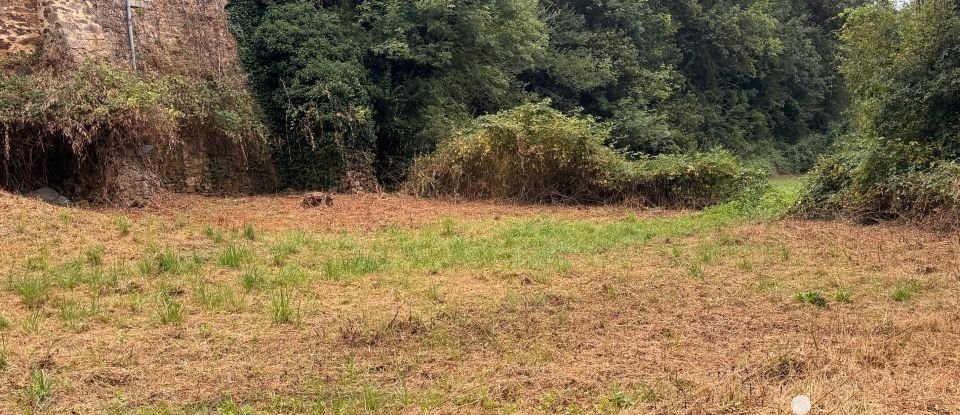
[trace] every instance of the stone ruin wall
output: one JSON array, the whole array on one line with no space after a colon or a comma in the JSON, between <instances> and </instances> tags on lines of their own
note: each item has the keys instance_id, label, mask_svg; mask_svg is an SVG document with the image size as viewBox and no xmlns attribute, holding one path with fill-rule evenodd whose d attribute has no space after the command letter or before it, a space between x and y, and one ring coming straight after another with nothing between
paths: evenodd
<instances>
[{"instance_id":1,"label":"stone ruin wall","mask_svg":"<svg viewBox=\"0 0 960 415\"><path fill-rule=\"evenodd\" d=\"M68 69L88 60L97 59L121 66L130 65L130 51L127 34L126 0L0 0L0 60L20 54L30 54L43 45L44 53L44 59ZM138 68L142 71L189 76L202 79L221 78L242 79L242 72L237 61L236 44L229 30L225 8L227 0L135 0L133 9ZM194 192L244 192L270 184L255 183L256 175L249 172L224 180L211 173L211 166L223 166L223 160L211 160L211 152L224 150L224 143L208 143L203 139L186 138L180 148L164 151L154 157L164 186L177 191ZM228 149L227 158L246 153L243 149Z\"/></svg>"},{"instance_id":2,"label":"stone ruin wall","mask_svg":"<svg viewBox=\"0 0 960 415\"><path fill-rule=\"evenodd\" d=\"M39 6L39 0L4 0L0 5L0 58L13 53L26 52L32 51L40 39L42 30L44 26Z\"/></svg>"},{"instance_id":3,"label":"stone ruin wall","mask_svg":"<svg viewBox=\"0 0 960 415\"><path fill-rule=\"evenodd\" d=\"M135 0L134 18L139 67L144 70L200 76L237 73L236 44L229 31L225 11L226 0ZM0 59L19 53L31 53L44 41L59 43L73 64L97 57L120 65L128 62L130 57L125 16L125 0L3 0L0 5Z\"/></svg>"}]
</instances>

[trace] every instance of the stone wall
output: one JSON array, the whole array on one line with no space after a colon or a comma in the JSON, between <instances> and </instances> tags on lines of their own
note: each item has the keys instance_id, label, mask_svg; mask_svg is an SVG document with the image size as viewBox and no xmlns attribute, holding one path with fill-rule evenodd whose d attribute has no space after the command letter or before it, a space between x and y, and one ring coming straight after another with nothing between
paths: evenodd
<instances>
[{"instance_id":1,"label":"stone wall","mask_svg":"<svg viewBox=\"0 0 960 415\"><path fill-rule=\"evenodd\" d=\"M136 0L134 9L135 35L140 69L168 73L181 73L187 75L201 75L235 73L238 69L235 43L229 31L226 15L224 11L226 0ZM79 62L96 57L120 64L128 63L130 55L127 33L125 0L2 0L0 7L0 58L19 52L31 52L38 46L43 34L51 35L49 41L59 42L70 61Z\"/></svg>"},{"instance_id":2,"label":"stone wall","mask_svg":"<svg viewBox=\"0 0 960 415\"><path fill-rule=\"evenodd\" d=\"M0 4L0 58L13 53L32 51L39 42L44 25L40 11L38 0L3 0Z\"/></svg>"}]
</instances>

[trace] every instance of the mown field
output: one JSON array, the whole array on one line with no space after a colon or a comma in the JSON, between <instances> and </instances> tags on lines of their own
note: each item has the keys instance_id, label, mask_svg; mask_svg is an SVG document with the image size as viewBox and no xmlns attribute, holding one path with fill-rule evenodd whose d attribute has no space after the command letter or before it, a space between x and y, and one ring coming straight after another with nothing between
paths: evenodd
<instances>
[{"instance_id":1,"label":"mown field","mask_svg":"<svg viewBox=\"0 0 960 415\"><path fill-rule=\"evenodd\" d=\"M621 413L640 414L789 413L789 399L800 393L811 395L816 414L960 413L960 237L895 225L867 226L779 218L794 203L800 184L795 180L779 180L761 199L736 201L699 212L647 210L628 206L586 207L519 206L490 203L452 203L397 196L339 196L333 208L300 209L297 196L230 199L170 196L153 209L133 211L52 207L7 194L0 197L0 413L163 414Z\"/></svg>"}]
</instances>

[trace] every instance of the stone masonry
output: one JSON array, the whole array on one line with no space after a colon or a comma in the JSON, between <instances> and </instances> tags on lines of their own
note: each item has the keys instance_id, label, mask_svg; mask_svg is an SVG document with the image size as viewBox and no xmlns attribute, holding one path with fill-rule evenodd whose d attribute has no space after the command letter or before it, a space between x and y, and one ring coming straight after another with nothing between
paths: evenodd
<instances>
[{"instance_id":1,"label":"stone masonry","mask_svg":"<svg viewBox=\"0 0 960 415\"><path fill-rule=\"evenodd\" d=\"M4 0L0 5L0 58L11 53L26 52L32 51L39 42L44 25L40 11L38 0Z\"/></svg>"},{"instance_id":2,"label":"stone masonry","mask_svg":"<svg viewBox=\"0 0 960 415\"><path fill-rule=\"evenodd\" d=\"M139 68L159 72L201 76L236 73L238 69L235 43L229 31L225 10L226 0L135 0L134 18ZM127 37L125 0L1 0L0 5L0 59L16 53L34 51L47 34L46 41L58 42L68 61L74 63L95 58L123 64L130 60L130 52Z\"/></svg>"}]
</instances>

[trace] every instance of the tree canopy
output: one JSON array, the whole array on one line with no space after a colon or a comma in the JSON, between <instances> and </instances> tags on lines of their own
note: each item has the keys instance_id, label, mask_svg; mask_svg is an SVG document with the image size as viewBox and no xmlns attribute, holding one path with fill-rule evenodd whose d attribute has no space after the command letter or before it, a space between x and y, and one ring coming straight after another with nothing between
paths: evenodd
<instances>
[{"instance_id":1,"label":"tree canopy","mask_svg":"<svg viewBox=\"0 0 960 415\"><path fill-rule=\"evenodd\" d=\"M838 130L847 94L836 69L837 29L848 0L363 0L231 0L228 10L251 85L273 130L275 158L287 186L316 188L336 181L341 170L355 168L356 154L369 154L381 179L400 181L412 157L431 150L474 118L547 98L557 110L590 116L611 126L607 144L637 154L657 155L723 148L788 172L808 168Z\"/></svg>"}]
</instances>

